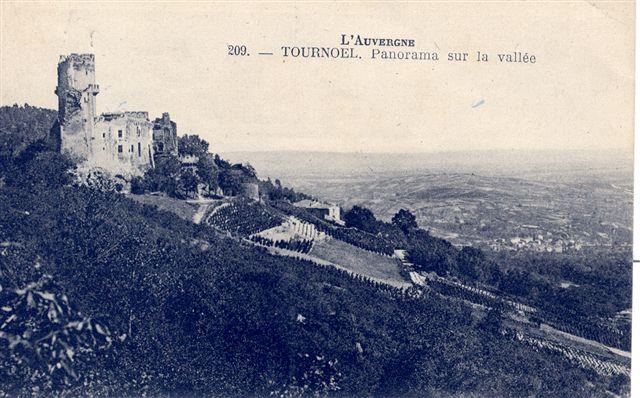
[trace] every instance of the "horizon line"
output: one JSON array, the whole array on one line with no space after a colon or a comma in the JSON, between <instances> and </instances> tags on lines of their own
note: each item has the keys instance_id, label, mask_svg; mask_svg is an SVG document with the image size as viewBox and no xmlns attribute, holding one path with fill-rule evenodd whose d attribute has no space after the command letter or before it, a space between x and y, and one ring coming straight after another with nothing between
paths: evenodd
<instances>
[{"instance_id":1,"label":"horizon line","mask_svg":"<svg viewBox=\"0 0 640 398\"><path fill-rule=\"evenodd\" d=\"M284 152L289 153L308 153L331 154L340 154L351 155L355 154L368 155L419 155L428 154L451 153L461 153L478 152L482 153L491 152L600 152L609 151L622 152L626 151L633 152L634 148L612 147L605 148L561 149L544 148L528 149L458 149L436 150L430 151L395 151L389 152L379 151L333 151L317 150L295 149L272 149L250 150L227 150L219 151L219 153L280 153Z\"/></svg>"}]
</instances>

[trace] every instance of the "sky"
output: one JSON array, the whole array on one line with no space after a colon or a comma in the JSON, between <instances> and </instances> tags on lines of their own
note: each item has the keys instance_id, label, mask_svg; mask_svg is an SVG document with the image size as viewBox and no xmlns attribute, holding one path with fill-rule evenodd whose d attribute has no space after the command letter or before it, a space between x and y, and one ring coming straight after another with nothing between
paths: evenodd
<instances>
[{"instance_id":1,"label":"sky","mask_svg":"<svg viewBox=\"0 0 640 398\"><path fill-rule=\"evenodd\" d=\"M26 103L56 109L56 67L60 54L93 52L96 57L96 75L101 91L97 98L98 111L148 110L152 119L167 111L178 124L179 134L198 134L209 141L216 152L289 150L355 152L419 152L481 150L596 150L604 148L632 149L633 142L633 3L523 2L387 3L383 2L302 4L285 2L252 4L165 1L156 3L2 2L0 57L0 104ZM439 52L440 61L370 60L370 48L356 48L362 59L350 60L283 58L280 46L339 46L341 33L374 37L415 39L417 51ZM500 64L495 54L517 51L536 55L536 64ZM446 62L447 52L469 52L471 62ZM250 56L228 56L227 45L246 45ZM473 60L476 51L488 52L491 62L481 64ZM257 52L274 52L273 56L260 56Z\"/></svg>"}]
</instances>

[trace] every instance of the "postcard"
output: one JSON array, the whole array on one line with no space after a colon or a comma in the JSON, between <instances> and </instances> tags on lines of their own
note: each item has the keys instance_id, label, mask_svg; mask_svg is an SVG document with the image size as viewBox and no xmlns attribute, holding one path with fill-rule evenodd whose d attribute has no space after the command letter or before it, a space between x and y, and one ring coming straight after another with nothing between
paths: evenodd
<instances>
[{"instance_id":1,"label":"postcard","mask_svg":"<svg viewBox=\"0 0 640 398\"><path fill-rule=\"evenodd\" d=\"M396 2L220 2L176 1L2 1L0 8L0 396L293 397L603 397L631 395L631 364L635 2L516 1Z\"/></svg>"}]
</instances>

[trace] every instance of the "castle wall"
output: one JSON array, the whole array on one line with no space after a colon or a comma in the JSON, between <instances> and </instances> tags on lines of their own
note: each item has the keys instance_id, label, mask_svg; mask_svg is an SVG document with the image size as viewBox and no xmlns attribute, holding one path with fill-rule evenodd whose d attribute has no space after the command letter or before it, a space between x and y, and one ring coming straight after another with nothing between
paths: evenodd
<instances>
[{"instance_id":1,"label":"castle wall","mask_svg":"<svg viewBox=\"0 0 640 398\"><path fill-rule=\"evenodd\" d=\"M156 118L153 123L153 140L154 154L157 156L169 155L178 156L178 150L177 127L176 123L170 120L170 117L168 113L163 113L162 118Z\"/></svg>"},{"instance_id":2,"label":"castle wall","mask_svg":"<svg viewBox=\"0 0 640 398\"><path fill-rule=\"evenodd\" d=\"M152 125L149 120L147 112L123 112L103 114L97 119L92 145L94 155L91 160L92 165L106 169L115 174L120 174L125 176L140 175L153 166L153 142L151 129Z\"/></svg>"}]
</instances>

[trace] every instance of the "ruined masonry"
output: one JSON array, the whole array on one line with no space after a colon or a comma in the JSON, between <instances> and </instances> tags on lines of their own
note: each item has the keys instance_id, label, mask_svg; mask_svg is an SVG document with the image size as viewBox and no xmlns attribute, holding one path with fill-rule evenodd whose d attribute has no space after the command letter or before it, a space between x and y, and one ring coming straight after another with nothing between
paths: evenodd
<instances>
[{"instance_id":1,"label":"ruined masonry","mask_svg":"<svg viewBox=\"0 0 640 398\"><path fill-rule=\"evenodd\" d=\"M58 119L53 131L53 136L58 150L69 155L77 161L91 167L98 167L106 170L113 174L128 177L142 174L148 169L154 166L154 149L161 154L168 153L173 154L177 152L177 137L176 124L170 120L169 114L165 113L152 124L149 119L148 111L103 113L96 118L96 97L99 92L99 87L95 81L95 59L93 54L71 54L61 56L58 65L58 84L55 92L59 100Z\"/></svg>"},{"instance_id":2,"label":"ruined masonry","mask_svg":"<svg viewBox=\"0 0 640 398\"><path fill-rule=\"evenodd\" d=\"M162 156L171 155L177 157L178 155L178 150L177 127L175 122L171 121L168 113L163 113L162 117L154 119L153 128L153 144L154 154L157 156Z\"/></svg>"}]
</instances>

